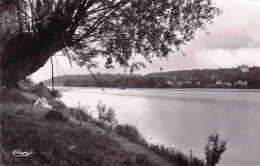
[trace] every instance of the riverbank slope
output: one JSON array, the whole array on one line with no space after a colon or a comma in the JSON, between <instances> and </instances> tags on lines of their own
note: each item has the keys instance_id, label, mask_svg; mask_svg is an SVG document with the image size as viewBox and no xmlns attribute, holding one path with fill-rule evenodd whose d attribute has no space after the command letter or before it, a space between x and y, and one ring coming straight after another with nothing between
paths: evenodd
<instances>
[{"instance_id":1,"label":"riverbank slope","mask_svg":"<svg viewBox=\"0 0 260 166\"><path fill-rule=\"evenodd\" d=\"M89 113L84 112L84 108L69 108L57 99L58 93L53 93L47 88L41 84L33 85L28 82L24 81L19 83L19 88L9 90L7 94L1 98L1 103L0 107L1 113L1 156L3 165L58 165L64 166L75 165L102 166L109 165L113 166L118 165L158 166L185 165L202 165L204 162L194 157L190 160L190 155L186 155L175 149L166 148L165 146L148 144L142 137L142 136L135 127L127 125L122 125L118 124L110 127L109 123L92 117ZM39 95L43 95L51 106L58 111L50 111L44 108L32 105L38 99ZM22 153L13 154L14 150L31 153L29 156L22 156Z\"/></svg>"}]
</instances>

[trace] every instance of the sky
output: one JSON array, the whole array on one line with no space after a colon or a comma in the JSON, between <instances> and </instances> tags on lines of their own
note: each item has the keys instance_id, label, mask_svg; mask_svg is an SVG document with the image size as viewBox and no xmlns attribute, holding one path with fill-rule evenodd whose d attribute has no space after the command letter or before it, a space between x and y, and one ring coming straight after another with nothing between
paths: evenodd
<instances>
[{"instance_id":1,"label":"sky","mask_svg":"<svg viewBox=\"0 0 260 166\"><path fill-rule=\"evenodd\" d=\"M147 67L134 72L134 74L145 74L160 71L160 67L165 71L188 70L193 69L206 69L227 68L236 67L243 64L251 66L260 66L260 0L215 0L216 4L223 12L220 16L215 17L212 24L207 25L207 31L211 34L207 35L204 31L196 31L195 40L191 41L181 48L186 55L185 57L180 53L174 54L170 54L168 60L164 59L161 60L156 58L152 59L154 64L145 63ZM55 58L53 58L54 62L54 75L74 74L89 74L88 70L84 67L82 68L78 66L73 62L71 66L67 57L61 56L56 56L58 63L62 68L58 67L58 72ZM51 65L50 60L36 72L30 75L34 82L42 81L51 78ZM98 69L92 69L92 72L109 73L113 74L124 73L124 69L117 66L113 69L105 69L104 64L104 60L100 59L100 64ZM142 57L138 57L135 59L145 61Z\"/></svg>"}]
</instances>

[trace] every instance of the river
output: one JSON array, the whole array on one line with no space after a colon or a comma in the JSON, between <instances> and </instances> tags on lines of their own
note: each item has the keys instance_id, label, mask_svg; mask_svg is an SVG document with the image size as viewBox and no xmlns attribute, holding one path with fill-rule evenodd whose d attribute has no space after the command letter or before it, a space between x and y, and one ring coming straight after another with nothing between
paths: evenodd
<instances>
[{"instance_id":1,"label":"river","mask_svg":"<svg viewBox=\"0 0 260 166\"><path fill-rule=\"evenodd\" d=\"M217 89L124 89L106 88L106 92L103 94L100 88L58 87L61 91L63 95L61 99L67 105L71 107L76 107L80 104L82 106L89 106L89 111L95 110L96 104L100 101L115 110L119 123L126 123L134 125L141 131L148 141L162 143L169 146L178 148L187 153L191 148L195 154L203 159L204 151L204 146L207 138L211 133L218 132L221 138L228 139L227 150L222 156L221 165L230 166L251 166L260 165L260 90Z\"/></svg>"}]
</instances>

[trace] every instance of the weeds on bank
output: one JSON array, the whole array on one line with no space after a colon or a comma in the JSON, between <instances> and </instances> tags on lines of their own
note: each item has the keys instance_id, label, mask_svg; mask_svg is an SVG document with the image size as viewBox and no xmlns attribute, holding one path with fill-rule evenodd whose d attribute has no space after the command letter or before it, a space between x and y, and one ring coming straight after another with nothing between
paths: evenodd
<instances>
[{"instance_id":1,"label":"weeds on bank","mask_svg":"<svg viewBox=\"0 0 260 166\"><path fill-rule=\"evenodd\" d=\"M69 114L76 119L80 121L82 121L91 122L94 118L92 117L90 112L89 112L87 107L82 107L79 102L79 106L74 108L69 108Z\"/></svg>"},{"instance_id":2,"label":"weeds on bank","mask_svg":"<svg viewBox=\"0 0 260 166\"><path fill-rule=\"evenodd\" d=\"M102 123L104 123L107 129L106 128L107 133L109 133L110 135L110 133L115 126L117 125L118 121L117 121L115 112L112 108L108 108L107 110L106 105L102 105L100 101L99 102L96 108L97 108L98 116L98 120Z\"/></svg>"},{"instance_id":3,"label":"weeds on bank","mask_svg":"<svg viewBox=\"0 0 260 166\"><path fill-rule=\"evenodd\" d=\"M90 148L94 144L98 144L100 150L105 148L106 152L103 153L111 152L111 149L107 149L111 143L111 139L109 139L112 132L124 138L131 142L133 142L149 149L156 154L178 166L205 166L204 161L194 156L192 150L188 155L175 148L167 147L162 144L149 144L136 127L128 124L117 124L116 115L114 110L103 105L99 101L96 111L99 117L95 118L90 114L92 114L87 107L82 107L79 103L79 106L75 108L67 108L64 103L54 100L50 93L49 89L40 84L28 90L33 91L37 94L43 93L46 98L48 98L51 105L58 110L73 117L81 122L87 122L95 124L107 132L106 139L100 140L98 142L92 138L83 136L86 131L82 129L72 129L75 137L68 139L73 135L67 135L64 133L61 135L65 135L69 143L65 146L72 150L75 145L82 145L82 147ZM149 163L147 155L143 154L139 154L133 158L130 156L124 156L125 160L123 164L128 165L142 164L140 165L154 165ZM14 102L22 104L27 103L32 103L28 99L24 98L19 91L15 91L8 92L8 96L3 99L9 102ZM81 154L89 153L89 156L93 156L90 152L96 148L91 149L85 150L81 147L79 152L69 152L72 153L76 153L74 157L70 156L71 157L66 156L67 154L55 154L54 158L62 155L70 159L63 162L77 164L77 160L81 160L80 158ZM214 142L221 142L215 133L214 137L209 137L207 147L207 154L205 149L205 155L214 156L214 154L210 148L213 148ZM25 108L19 109L17 107L17 115L6 115L6 125L9 122L17 122L18 115L29 109ZM38 136L36 132L35 138L36 136L43 145L53 142L57 143L60 138L50 139L46 139L46 136ZM34 124L34 126L39 126L39 133L48 133L49 131L42 131L40 127L43 127L51 129L43 123L41 124ZM24 131L18 126L8 126L13 128L12 131ZM221 152L219 156L225 151L226 142L221 144L222 149L217 153ZM69 140L77 140L79 135L82 136L81 143L72 142ZM60 132L61 130L52 125L53 129L53 132ZM10 112L13 106L4 108L5 112ZM49 157L54 152L49 152L47 156L39 153L39 156ZM99 151L95 156L101 160L105 160L107 158L101 159ZM37 163L44 162L40 158L31 163ZM99 161L94 160L93 163L98 164L104 163L104 161ZM211 161L206 158L206 166L215 166L207 164ZM21 123L30 123L32 122L21 120L20 118ZM50 158L49 163L55 163L59 161L54 161ZM81 144L86 140L91 144ZM90 157L87 163L92 162L93 158ZM35 128L32 128L32 132L34 132ZM39 148L35 145L34 149ZM9 133L10 136L15 133ZM63 145L58 148L62 148L65 145ZM68 149L59 149L65 151ZM4 129L5 132L10 131ZM9 142L8 140L4 140Z\"/></svg>"},{"instance_id":4,"label":"weeds on bank","mask_svg":"<svg viewBox=\"0 0 260 166\"><path fill-rule=\"evenodd\" d=\"M110 137L111 132L115 132L118 136L126 139L131 142L136 143L151 150L153 152L172 163L181 166L204 166L204 161L200 159L193 155L192 150L188 155L175 148L167 147L162 144L152 144L148 143L138 129L134 126L127 124L117 124L116 115L113 109L107 107L99 102L96 108L97 108L98 117L97 119L92 116L86 108L80 106L71 110L71 115L75 117L76 119L91 122L95 124L103 129L107 132L107 137ZM141 163L145 161L147 157L145 154L141 154L135 158ZM132 161L130 157L124 162L128 162Z\"/></svg>"}]
</instances>

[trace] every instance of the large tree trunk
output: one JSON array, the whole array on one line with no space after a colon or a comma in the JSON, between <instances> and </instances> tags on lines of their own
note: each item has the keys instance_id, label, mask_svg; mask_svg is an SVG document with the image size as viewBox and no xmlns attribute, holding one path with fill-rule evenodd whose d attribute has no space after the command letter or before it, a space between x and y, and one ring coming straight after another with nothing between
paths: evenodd
<instances>
[{"instance_id":1,"label":"large tree trunk","mask_svg":"<svg viewBox=\"0 0 260 166\"><path fill-rule=\"evenodd\" d=\"M50 24L46 27L37 27L38 31L36 35L29 34L25 34L21 33L14 37L9 42L5 44L3 51L0 52L0 64L1 68L0 72L1 86L13 87L19 80L24 79L29 75L33 73L43 66L52 55L64 48L64 42L66 42L66 46L71 46L72 37L67 35L63 30L62 26L64 26L62 21L55 18L50 18Z\"/></svg>"},{"instance_id":2,"label":"large tree trunk","mask_svg":"<svg viewBox=\"0 0 260 166\"><path fill-rule=\"evenodd\" d=\"M54 40L52 36L45 36L40 39L36 38L32 39L25 36L21 36L13 40L5 47L1 54L1 63L0 61L1 67L1 86L13 87L19 80L24 79L29 75L33 73L43 66L51 56L63 48L62 40L56 38Z\"/></svg>"}]
</instances>

